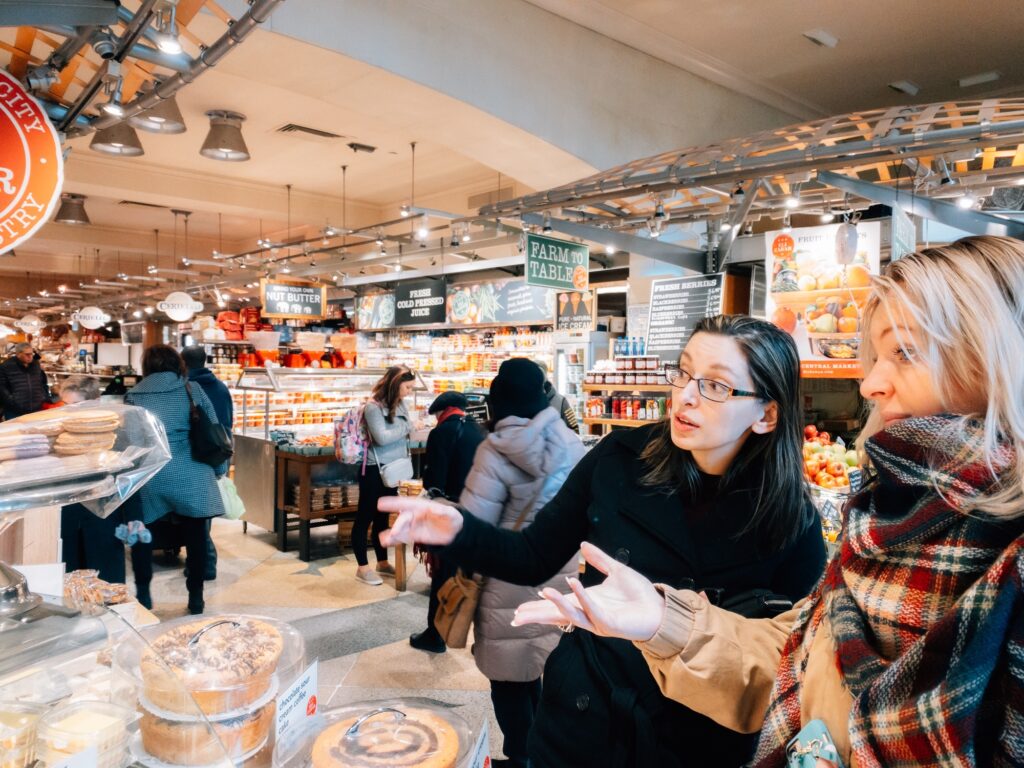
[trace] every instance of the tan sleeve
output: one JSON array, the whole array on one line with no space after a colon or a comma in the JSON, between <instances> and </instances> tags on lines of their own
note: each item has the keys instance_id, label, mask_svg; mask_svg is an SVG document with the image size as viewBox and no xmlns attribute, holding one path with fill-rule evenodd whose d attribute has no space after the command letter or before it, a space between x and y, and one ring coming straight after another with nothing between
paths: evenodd
<instances>
[{"instance_id":1,"label":"tan sleeve","mask_svg":"<svg viewBox=\"0 0 1024 768\"><path fill-rule=\"evenodd\" d=\"M662 587L666 600L665 617L657 633L647 642L637 643L664 695L738 732L753 733L761 728L783 648L802 603L773 619L749 619L712 605L704 598L690 590L676 590Z\"/></svg>"}]
</instances>

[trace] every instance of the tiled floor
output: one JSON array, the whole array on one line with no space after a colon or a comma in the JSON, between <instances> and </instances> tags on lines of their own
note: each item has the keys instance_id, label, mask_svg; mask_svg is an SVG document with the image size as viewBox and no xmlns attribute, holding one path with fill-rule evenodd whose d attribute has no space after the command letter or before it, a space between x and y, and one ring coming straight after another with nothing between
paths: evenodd
<instances>
[{"instance_id":1,"label":"tiled floor","mask_svg":"<svg viewBox=\"0 0 1024 768\"><path fill-rule=\"evenodd\" d=\"M438 655L417 651L408 645L408 635L425 627L429 581L422 567L410 557L409 591L397 594L390 578L377 588L355 581L356 562L350 551L339 552L332 527L314 530L314 552L326 556L306 564L299 560L295 552L277 552L273 536L253 526L243 535L240 521L214 520L213 534L219 555L217 580L205 584L207 613L240 612L267 616L290 622L304 635L310 658L319 658L318 699L328 708L356 702L405 697L429 699L453 707L476 728L489 719L492 756L500 756L501 736L491 709L488 681L477 671L469 650L450 650ZM166 564L157 555L152 590L155 613L164 620L184 615L187 597L182 570L184 563Z\"/></svg>"}]
</instances>

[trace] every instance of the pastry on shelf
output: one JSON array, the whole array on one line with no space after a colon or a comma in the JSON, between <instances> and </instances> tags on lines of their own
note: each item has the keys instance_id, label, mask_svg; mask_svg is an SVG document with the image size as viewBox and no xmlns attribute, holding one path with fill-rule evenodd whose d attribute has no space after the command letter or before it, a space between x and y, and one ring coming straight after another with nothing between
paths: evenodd
<instances>
[{"instance_id":1,"label":"pastry on shelf","mask_svg":"<svg viewBox=\"0 0 1024 768\"><path fill-rule=\"evenodd\" d=\"M454 768L459 754L459 737L454 727L446 720L428 710L409 708L404 711L404 717L392 711L385 711L363 720L354 735L348 733L360 718L353 716L335 723L321 733L314 742L312 754L312 768Z\"/></svg>"}]
</instances>

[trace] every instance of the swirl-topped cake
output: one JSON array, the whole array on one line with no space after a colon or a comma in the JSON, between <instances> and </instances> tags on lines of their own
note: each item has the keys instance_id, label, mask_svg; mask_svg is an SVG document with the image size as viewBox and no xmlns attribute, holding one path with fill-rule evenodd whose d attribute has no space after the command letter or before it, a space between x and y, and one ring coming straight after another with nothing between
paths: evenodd
<instances>
[{"instance_id":1,"label":"swirl-topped cake","mask_svg":"<svg viewBox=\"0 0 1024 768\"><path fill-rule=\"evenodd\" d=\"M257 700L267 692L283 649L283 639L278 629L266 622L246 616L203 619L183 624L155 638L143 653L140 662L144 696L154 707L173 713L194 714L193 698L204 714L213 715L242 708Z\"/></svg>"},{"instance_id":2,"label":"swirl-topped cake","mask_svg":"<svg viewBox=\"0 0 1024 768\"><path fill-rule=\"evenodd\" d=\"M321 733L314 743L312 755L312 768L451 768L455 767L459 749L459 738L453 726L442 718L426 710L410 708L405 711L405 717L396 720L394 714L385 712L363 722L354 736L346 735L358 718L354 716L336 723Z\"/></svg>"}]
</instances>

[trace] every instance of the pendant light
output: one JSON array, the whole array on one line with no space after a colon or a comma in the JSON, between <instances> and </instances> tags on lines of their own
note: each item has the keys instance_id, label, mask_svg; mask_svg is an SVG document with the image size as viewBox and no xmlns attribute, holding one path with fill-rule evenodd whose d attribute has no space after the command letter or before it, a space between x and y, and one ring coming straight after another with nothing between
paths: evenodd
<instances>
[{"instance_id":1,"label":"pendant light","mask_svg":"<svg viewBox=\"0 0 1024 768\"><path fill-rule=\"evenodd\" d=\"M134 127L125 122L120 122L96 131L90 143L91 150L106 154L129 157L135 157L143 155L144 151Z\"/></svg>"},{"instance_id":2,"label":"pendant light","mask_svg":"<svg viewBox=\"0 0 1024 768\"><path fill-rule=\"evenodd\" d=\"M186 131L184 120L176 101L176 97L173 93L170 97L163 99L151 108L129 118L128 123L138 129L153 133L166 134L179 134ZM145 83L140 90L144 94L151 93L156 89L153 83Z\"/></svg>"},{"instance_id":3,"label":"pendant light","mask_svg":"<svg viewBox=\"0 0 1024 768\"><path fill-rule=\"evenodd\" d=\"M87 225L91 223L84 207L85 196L71 193L63 193L61 196L61 203L54 220L59 223L77 225Z\"/></svg>"},{"instance_id":4,"label":"pendant light","mask_svg":"<svg viewBox=\"0 0 1024 768\"><path fill-rule=\"evenodd\" d=\"M246 118L240 113L224 110L212 110L205 113L210 120L210 129L200 151L201 156L216 160L236 162L246 161L250 159L250 155L241 131L241 124Z\"/></svg>"}]
</instances>

